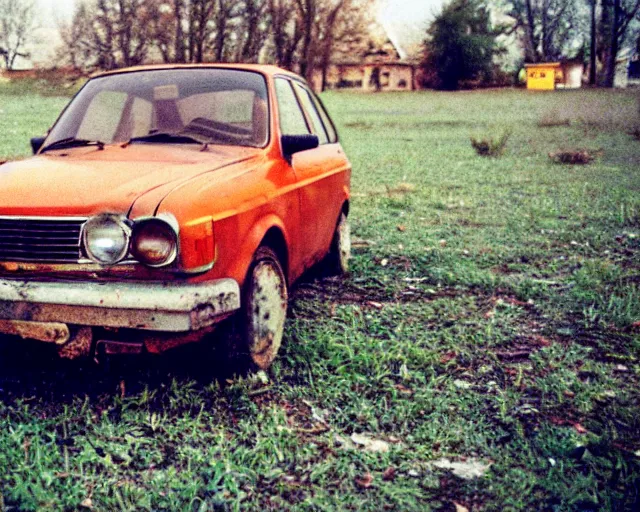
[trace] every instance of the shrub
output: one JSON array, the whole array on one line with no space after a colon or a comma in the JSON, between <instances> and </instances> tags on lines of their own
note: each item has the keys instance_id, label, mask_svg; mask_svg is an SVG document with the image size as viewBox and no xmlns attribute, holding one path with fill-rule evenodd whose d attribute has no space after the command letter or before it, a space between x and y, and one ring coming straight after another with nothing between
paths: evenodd
<instances>
[{"instance_id":1,"label":"shrub","mask_svg":"<svg viewBox=\"0 0 640 512\"><path fill-rule=\"evenodd\" d=\"M600 149L596 151L584 149L577 149L573 150L562 150L555 152L549 153L549 157L556 163L560 164L577 165L586 165L592 162L601 151Z\"/></svg>"},{"instance_id":2,"label":"shrub","mask_svg":"<svg viewBox=\"0 0 640 512\"><path fill-rule=\"evenodd\" d=\"M509 131L506 131L498 137L493 137L477 138L472 136L470 139L472 147L473 147L478 155L489 157L498 157L504 154L506 146L511 134Z\"/></svg>"}]
</instances>

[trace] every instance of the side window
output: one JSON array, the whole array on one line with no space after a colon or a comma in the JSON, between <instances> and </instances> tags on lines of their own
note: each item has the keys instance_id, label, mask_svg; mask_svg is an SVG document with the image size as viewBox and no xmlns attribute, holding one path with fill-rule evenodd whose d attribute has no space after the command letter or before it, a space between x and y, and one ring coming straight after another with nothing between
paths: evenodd
<instances>
[{"instance_id":1,"label":"side window","mask_svg":"<svg viewBox=\"0 0 640 512\"><path fill-rule=\"evenodd\" d=\"M280 127L283 135L301 135L310 133L304 117L290 83L287 79L275 79L275 86L278 103L278 109L280 117Z\"/></svg>"},{"instance_id":2,"label":"side window","mask_svg":"<svg viewBox=\"0 0 640 512\"><path fill-rule=\"evenodd\" d=\"M322 119L324 125L326 129L328 137L330 143L335 143L338 139L337 134L333 125L324 107L315 94L311 93L311 97Z\"/></svg>"},{"instance_id":3,"label":"side window","mask_svg":"<svg viewBox=\"0 0 640 512\"><path fill-rule=\"evenodd\" d=\"M312 99L310 91L300 83L294 82L303 107L309 116L312 122L314 134L316 134L319 138L320 144L325 144L329 142L328 136L321 118Z\"/></svg>"}]
</instances>

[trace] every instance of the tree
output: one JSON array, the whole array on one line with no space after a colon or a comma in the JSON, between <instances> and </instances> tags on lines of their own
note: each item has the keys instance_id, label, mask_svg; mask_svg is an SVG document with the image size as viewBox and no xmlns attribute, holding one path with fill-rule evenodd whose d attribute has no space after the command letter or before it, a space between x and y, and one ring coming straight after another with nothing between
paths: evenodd
<instances>
[{"instance_id":1,"label":"tree","mask_svg":"<svg viewBox=\"0 0 640 512\"><path fill-rule=\"evenodd\" d=\"M444 6L440 14L436 16L428 31L428 36L425 45L425 57L424 67L429 71L434 69L437 76L437 87L446 90L457 90L461 81L476 79L491 71L493 56L497 49L496 42L497 32L493 30L490 20L490 15L485 3L480 0L454 0Z\"/></svg>"},{"instance_id":2,"label":"tree","mask_svg":"<svg viewBox=\"0 0 640 512\"><path fill-rule=\"evenodd\" d=\"M638 17L640 10L640 0L603 0L603 18L609 21L609 27L604 23L605 40L609 40L609 46L606 52L604 86L613 88L616 69L616 62L619 51L627 36L631 22Z\"/></svg>"},{"instance_id":3,"label":"tree","mask_svg":"<svg viewBox=\"0 0 640 512\"><path fill-rule=\"evenodd\" d=\"M597 80L597 12L598 0L589 0L590 8L590 44L589 67L589 84L595 87Z\"/></svg>"},{"instance_id":4,"label":"tree","mask_svg":"<svg viewBox=\"0 0 640 512\"><path fill-rule=\"evenodd\" d=\"M18 57L28 58L30 55L26 52L24 48L27 43L32 32L34 22L35 8L35 4L33 0L0 0L0 56L4 62L5 69L12 70Z\"/></svg>"},{"instance_id":5,"label":"tree","mask_svg":"<svg viewBox=\"0 0 640 512\"><path fill-rule=\"evenodd\" d=\"M238 51L236 59L240 62L258 62L261 50L268 36L268 24L265 19L268 13L268 5L267 0L245 0L241 8L240 19L237 29L238 47Z\"/></svg>"},{"instance_id":6,"label":"tree","mask_svg":"<svg viewBox=\"0 0 640 512\"><path fill-rule=\"evenodd\" d=\"M582 37L583 27L583 14L577 0L512 0L506 13L516 21L510 30L521 34L525 50L525 62L540 62L557 60L565 56L570 47L578 38Z\"/></svg>"},{"instance_id":7,"label":"tree","mask_svg":"<svg viewBox=\"0 0 640 512\"><path fill-rule=\"evenodd\" d=\"M295 5L289 0L268 0L268 11L271 24L272 37L276 64L287 69L292 69L295 55L303 35L303 28L298 15Z\"/></svg>"},{"instance_id":8,"label":"tree","mask_svg":"<svg viewBox=\"0 0 640 512\"><path fill-rule=\"evenodd\" d=\"M75 67L106 69L112 69L122 66L134 66L144 63L154 42L153 21L158 16L157 3L153 0L94 0L90 2L80 2L77 6L71 24L63 24L60 28L60 34L65 46L61 50L62 56Z\"/></svg>"}]
</instances>

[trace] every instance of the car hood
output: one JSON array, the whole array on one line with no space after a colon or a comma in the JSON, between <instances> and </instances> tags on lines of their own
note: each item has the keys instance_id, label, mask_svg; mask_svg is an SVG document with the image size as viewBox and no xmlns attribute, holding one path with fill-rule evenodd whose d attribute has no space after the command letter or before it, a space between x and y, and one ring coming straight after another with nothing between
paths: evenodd
<instances>
[{"instance_id":1,"label":"car hood","mask_svg":"<svg viewBox=\"0 0 640 512\"><path fill-rule=\"evenodd\" d=\"M260 149L228 146L211 146L205 151L200 151L200 146L192 145L133 144L124 148L118 145L110 145L101 150L95 147L76 148L54 151L21 161L6 163L0 167L0 215L63 216L85 216L102 212L127 213L138 199L149 193L162 190L162 197L176 186L196 176L254 157L260 153Z\"/></svg>"}]
</instances>

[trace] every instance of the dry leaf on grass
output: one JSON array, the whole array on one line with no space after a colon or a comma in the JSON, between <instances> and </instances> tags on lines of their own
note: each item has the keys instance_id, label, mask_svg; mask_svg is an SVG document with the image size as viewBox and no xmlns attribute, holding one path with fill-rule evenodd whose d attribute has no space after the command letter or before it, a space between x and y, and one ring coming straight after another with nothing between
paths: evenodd
<instances>
[{"instance_id":1,"label":"dry leaf on grass","mask_svg":"<svg viewBox=\"0 0 640 512\"><path fill-rule=\"evenodd\" d=\"M595 159L597 154L601 154L602 150L596 150L596 151L584 149L577 149L575 150L562 150L555 152L549 153L549 158L556 163L560 164L579 165L585 165L590 163Z\"/></svg>"},{"instance_id":2,"label":"dry leaf on grass","mask_svg":"<svg viewBox=\"0 0 640 512\"><path fill-rule=\"evenodd\" d=\"M455 509L456 512L469 512L469 509L463 505L456 502L453 502Z\"/></svg>"},{"instance_id":3,"label":"dry leaf on grass","mask_svg":"<svg viewBox=\"0 0 640 512\"><path fill-rule=\"evenodd\" d=\"M366 473L366 474L355 478L355 482L357 486L363 489L367 489L370 488L373 482L373 477L370 473Z\"/></svg>"},{"instance_id":4,"label":"dry leaf on grass","mask_svg":"<svg viewBox=\"0 0 640 512\"><path fill-rule=\"evenodd\" d=\"M579 423L575 423L573 426L576 431L581 434L585 434L588 433L588 430L583 426Z\"/></svg>"},{"instance_id":5,"label":"dry leaf on grass","mask_svg":"<svg viewBox=\"0 0 640 512\"><path fill-rule=\"evenodd\" d=\"M392 467L388 467L385 471L382 478L385 481L391 481L395 480L396 474L396 469Z\"/></svg>"},{"instance_id":6,"label":"dry leaf on grass","mask_svg":"<svg viewBox=\"0 0 640 512\"><path fill-rule=\"evenodd\" d=\"M375 439L367 435L354 433L350 436L351 441L357 445L362 446L365 451L375 453L385 453L389 451L389 443L381 440Z\"/></svg>"},{"instance_id":7,"label":"dry leaf on grass","mask_svg":"<svg viewBox=\"0 0 640 512\"><path fill-rule=\"evenodd\" d=\"M431 464L437 468L451 470L454 475L467 480L483 477L490 467L492 463L488 462L484 462L477 459L470 458L465 461L453 462L447 458L443 458L436 461Z\"/></svg>"}]
</instances>

